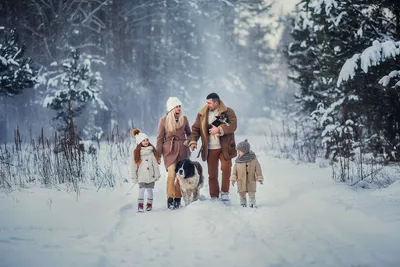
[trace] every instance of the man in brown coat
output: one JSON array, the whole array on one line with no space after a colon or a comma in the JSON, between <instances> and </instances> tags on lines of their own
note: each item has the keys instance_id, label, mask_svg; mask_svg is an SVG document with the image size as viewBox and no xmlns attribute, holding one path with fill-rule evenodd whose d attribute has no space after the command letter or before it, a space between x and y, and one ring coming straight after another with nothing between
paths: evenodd
<instances>
[{"instance_id":1,"label":"man in brown coat","mask_svg":"<svg viewBox=\"0 0 400 267\"><path fill-rule=\"evenodd\" d=\"M202 145L199 154L201 153L202 160L207 161L209 178L209 191L211 199L217 199L221 193L221 199L224 201L229 201L230 173L231 175L232 159L237 155L234 132L237 130L237 119L235 113L231 108L226 106L216 93L211 93L206 98L206 105L200 110L192 127L192 133L190 139L189 145L192 151L197 148L197 141L201 137ZM221 164L222 178L221 191L219 187L218 174L219 161ZM217 119L216 116L223 117L218 121L223 121L227 122L216 126L211 124Z\"/></svg>"}]
</instances>

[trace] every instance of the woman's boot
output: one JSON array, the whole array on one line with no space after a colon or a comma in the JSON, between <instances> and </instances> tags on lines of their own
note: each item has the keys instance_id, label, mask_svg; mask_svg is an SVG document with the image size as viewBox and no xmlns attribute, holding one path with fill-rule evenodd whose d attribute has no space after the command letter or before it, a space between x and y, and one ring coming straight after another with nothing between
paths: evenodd
<instances>
[{"instance_id":1,"label":"woman's boot","mask_svg":"<svg viewBox=\"0 0 400 267\"><path fill-rule=\"evenodd\" d=\"M181 202L181 198L174 198L174 208L176 209L180 208Z\"/></svg>"},{"instance_id":2,"label":"woman's boot","mask_svg":"<svg viewBox=\"0 0 400 267\"><path fill-rule=\"evenodd\" d=\"M174 199L172 198L168 198L167 201L167 207L170 209L175 209L174 204Z\"/></svg>"}]
</instances>

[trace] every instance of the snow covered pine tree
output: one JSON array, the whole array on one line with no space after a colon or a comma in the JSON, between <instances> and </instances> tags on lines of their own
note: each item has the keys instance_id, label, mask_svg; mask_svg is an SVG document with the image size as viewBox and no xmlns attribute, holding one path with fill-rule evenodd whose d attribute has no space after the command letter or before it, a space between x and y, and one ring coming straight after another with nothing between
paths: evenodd
<instances>
[{"instance_id":1,"label":"snow covered pine tree","mask_svg":"<svg viewBox=\"0 0 400 267\"><path fill-rule=\"evenodd\" d=\"M61 62L61 64L56 63L52 64L58 69L42 74L43 80L46 80L47 90L47 96L44 101L44 106L49 107L56 111L56 115L53 119L57 122L56 129L62 133L67 133L71 136L76 136L74 119L80 116L82 112L87 106L92 101L104 106L103 101L98 97L99 89L100 73L91 71L91 63L89 59L82 59L78 50L72 50L71 57Z\"/></svg>"},{"instance_id":2,"label":"snow covered pine tree","mask_svg":"<svg viewBox=\"0 0 400 267\"><path fill-rule=\"evenodd\" d=\"M0 27L0 95L13 96L22 93L25 89L32 88L36 82L35 78L37 71L32 65L33 61L29 58L24 58L25 45L19 45L19 38L17 32L14 30L6 31L4 27Z\"/></svg>"}]
</instances>

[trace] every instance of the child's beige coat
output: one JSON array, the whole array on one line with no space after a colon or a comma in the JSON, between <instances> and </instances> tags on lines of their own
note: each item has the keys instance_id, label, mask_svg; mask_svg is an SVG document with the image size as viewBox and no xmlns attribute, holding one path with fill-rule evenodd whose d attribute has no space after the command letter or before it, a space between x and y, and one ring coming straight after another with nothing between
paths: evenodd
<instances>
[{"instance_id":1,"label":"child's beige coat","mask_svg":"<svg viewBox=\"0 0 400 267\"><path fill-rule=\"evenodd\" d=\"M259 162L256 158L250 161L245 163L235 163L233 169L230 180L237 182L237 187L238 193L245 192L256 192L256 182L264 180L261 167Z\"/></svg>"}]
</instances>

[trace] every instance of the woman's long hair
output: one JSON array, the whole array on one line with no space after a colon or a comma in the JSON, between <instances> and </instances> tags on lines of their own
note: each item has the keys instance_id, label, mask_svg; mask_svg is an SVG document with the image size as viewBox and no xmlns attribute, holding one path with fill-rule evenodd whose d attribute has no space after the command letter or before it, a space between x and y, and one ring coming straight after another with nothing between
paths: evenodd
<instances>
[{"instance_id":1,"label":"woman's long hair","mask_svg":"<svg viewBox=\"0 0 400 267\"><path fill-rule=\"evenodd\" d=\"M143 147L141 143L137 145L134 151L134 160L135 164L141 164L141 148ZM155 157L157 162L162 158L154 146L153 146L150 142L148 146L154 147L153 148L153 153Z\"/></svg>"},{"instance_id":2,"label":"woman's long hair","mask_svg":"<svg viewBox=\"0 0 400 267\"><path fill-rule=\"evenodd\" d=\"M169 132L175 133L176 131L176 129L178 129L184 125L184 117L182 112L182 110L178 116L178 118L176 118L174 110L172 110L166 114L166 130Z\"/></svg>"}]
</instances>

